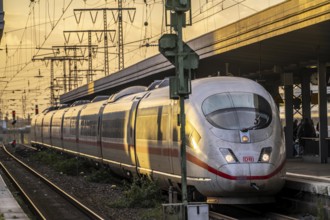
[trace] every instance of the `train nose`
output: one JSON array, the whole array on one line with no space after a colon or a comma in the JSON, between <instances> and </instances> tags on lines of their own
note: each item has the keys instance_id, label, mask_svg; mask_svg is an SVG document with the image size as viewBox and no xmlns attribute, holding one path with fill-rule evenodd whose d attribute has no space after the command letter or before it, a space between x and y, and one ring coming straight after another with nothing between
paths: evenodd
<instances>
[{"instance_id":1,"label":"train nose","mask_svg":"<svg viewBox=\"0 0 330 220\"><path fill-rule=\"evenodd\" d=\"M268 186L267 181L268 183L270 177L269 174L273 169L273 165L269 164L252 163L248 164L228 164L220 167L219 170L220 171L217 177L217 183L223 190L228 195L240 193L247 193L245 194L267 191Z\"/></svg>"}]
</instances>

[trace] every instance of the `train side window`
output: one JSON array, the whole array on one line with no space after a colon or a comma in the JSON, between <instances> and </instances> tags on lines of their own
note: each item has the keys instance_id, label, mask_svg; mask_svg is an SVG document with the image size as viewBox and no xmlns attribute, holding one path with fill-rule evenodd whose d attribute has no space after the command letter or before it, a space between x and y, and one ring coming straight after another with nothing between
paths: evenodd
<instances>
[{"instance_id":1,"label":"train side window","mask_svg":"<svg viewBox=\"0 0 330 220\"><path fill-rule=\"evenodd\" d=\"M176 124L178 123L177 120L177 114L173 114L172 117L172 130L173 140L174 142L178 142L181 138L180 137L180 127Z\"/></svg>"},{"instance_id":2,"label":"train side window","mask_svg":"<svg viewBox=\"0 0 330 220\"><path fill-rule=\"evenodd\" d=\"M70 117L65 117L63 123L63 135L69 135L70 133Z\"/></svg>"},{"instance_id":3,"label":"train side window","mask_svg":"<svg viewBox=\"0 0 330 220\"><path fill-rule=\"evenodd\" d=\"M168 107L166 106L160 106L156 107L140 109L138 110L136 136L137 139L149 140L153 140L158 141L167 140L168 136L169 120Z\"/></svg>"},{"instance_id":4,"label":"train side window","mask_svg":"<svg viewBox=\"0 0 330 220\"><path fill-rule=\"evenodd\" d=\"M84 120L81 116L80 123L80 135L85 136L86 134L85 133L87 132L85 132L87 128L86 125L86 120Z\"/></svg>"},{"instance_id":5,"label":"train side window","mask_svg":"<svg viewBox=\"0 0 330 220\"><path fill-rule=\"evenodd\" d=\"M56 132L56 130L58 134L58 132L60 127L60 123L61 121L59 117L54 118L56 117L54 117L52 121L52 133Z\"/></svg>"},{"instance_id":6,"label":"train side window","mask_svg":"<svg viewBox=\"0 0 330 220\"><path fill-rule=\"evenodd\" d=\"M76 118L75 117L71 117L70 120L70 135L76 135Z\"/></svg>"},{"instance_id":7,"label":"train side window","mask_svg":"<svg viewBox=\"0 0 330 220\"><path fill-rule=\"evenodd\" d=\"M119 112L113 112L106 114L103 116L102 125L102 135L103 137L124 139L125 138L125 134L128 114L128 111L123 111Z\"/></svg>"},{"instance_id":8,"label":"train side window","mask_svg":"<svg viewBox=\"0 0 330 220\"><path fill-rule=\"evenodd\" d=\"M81 123L80 134L83 136L96 136L97 122L98 121L95 121L89 116L85 117L82 117L81 119Z\"/></svg>"},{"instance_id":9,"label":"train side window","mask_svg":"<svg viewBox=\"0 0 330 220\"><path fill-rule=\"evenodd\" d=\"M52 127L59 127L60 123L58 122L61 121L57 118L53 118L52 123Z\"/></svg>"}]
</instances>

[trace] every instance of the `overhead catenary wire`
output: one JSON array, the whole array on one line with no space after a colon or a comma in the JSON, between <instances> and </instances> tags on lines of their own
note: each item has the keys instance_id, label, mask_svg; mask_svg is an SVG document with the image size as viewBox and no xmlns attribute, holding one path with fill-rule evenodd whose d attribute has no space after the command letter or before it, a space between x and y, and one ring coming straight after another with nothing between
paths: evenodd
<instances>
[{"instance_id":1,"label":"overhead catenary wire","mask_svg":"<svg viewBox=\"0 0 330 220\"><path fill-rule=\"evenodd\" d=\"M42 48L53 31L54 29L61 19L72 3L74 1L72 0L70 2L65 9L65 11L61 14L60 19L58 19L53 28L49 33L42 44L41 45ZM20 73L24 68L32 62L33 61L30 61L26 63L21 69L17 71L17 73L12 76L9 81L13 79L16 75ZM8 86L9 82L4 86L4 88L5 90ZM2 98L3 92L0 91L0 98ZM31 9L29 15L30 18L31 13ZM37 50L36 55L39 51L41 50ZM22 39L24 35L23 33L22 37ZM25 34L25 30L26 30L25 28L24 32ZM22 43L22 40L21 41Z\"/></svg>"},{"instance_id":2,"label":"overhead catenary wire","mask_svg":"<svg viewBox=\"0 0 330 220\"><path fill-rule=\"evenodd\" d=\"M198 23L207 19L213 16L218 14L221 11L229 9L238 5L247 0L243 0L240 2L235 1L235 4L230 5L226 7L222 7L220 11L216 11L211 14L200 19L197 19L197 17L201 14L196 15L192 17L193 21L194 24ZM227 0L224 0L211 7L210 8L210 9L215 7L219 5L224 3Z\"/></svg>"},{"instance_id":3,"label":"overhead catenary wire","mask_svg":"<svg viewBox=\"0 0 330 220\"><path fill-rule=\"evenodd\" d=\"M10 30L4 33L7 34L22 31L25 38L27 38L26 31L31 31L32 44L34 44L38 47L29 47L30 45L24 46L23 41L15 48L9 48L9 56L7 56L6 67L0 67L0 70L5 70L4 75L8 76L10 75L9 79L18 78L27 70L36 71L42 64L39 65L33 64L28 60L28 56L24 56L25 50L30 50L32 55L42 56L41 51L50 41L50 37L54 35L54 29L61 23L66 26L66 22L61 21L72 19L74 15L67 16L68 7L73 1L63 0L63 4L57 4L58 0L51 0L43 1L37 0L30 4L30 17L24 28L14 30ZM132 63L138 59L143 59L149 55L157 53L158 38L164 33L169 32L169 28L165 26L164 10L161 10L161 27L157 29L151 25L154 18L154 8L164 6L165 0L135 0L133 1L127 1L124 3L136 5L141 7L144 6L143 10L144 14L142 20L148 22L148 26L144 26L144 24L136 25L137 23L128 26L129 22L124 22L125 28L125 54L127 56L126 63ZM199 0L199 7L193 13L193 23L200 23L212 17L215 18L218 13L222 11L221 3L227 2L233 7L240 3L241 7L237 10L241 11L243 7L252 11L254 9L243 3L246 0L215 0L211 1L203 0ZM107 6L112 3L117 3L118 0L114 1L97 0L93 1L84 1L84 6L100 7ZM135 41L128 37L131 32L140 31L140 38ZM104 65L104 61L99 58L102 56L96 55L95 62L97 68ZM57 17L55 8L56 4L62 9L61 17ZM108 63L113 63L119 57L115 55L110 58ZM44 26L45 32L40 31L36 33L37 28ZM113 20L108 23L109 28L116 23ZM36 13L37 11L35 7L39 7L38 13L39 21L36 21L37 18ZM83 29L86 23L84 21L78 28ZM19 54L11 52L15 50L20 50ZM95 27L103 25L96 23ZM100 49L96 54L101 54ZM44 11L41 3L44 3ZM3 97L0 90L0 98ZM46 13L42 15L41 11ZM114 48L112 45L108 48ZM115 68L110 71L116 71ZM40 19L43 15L44 19Z\"/></svg>"}]
</instances>

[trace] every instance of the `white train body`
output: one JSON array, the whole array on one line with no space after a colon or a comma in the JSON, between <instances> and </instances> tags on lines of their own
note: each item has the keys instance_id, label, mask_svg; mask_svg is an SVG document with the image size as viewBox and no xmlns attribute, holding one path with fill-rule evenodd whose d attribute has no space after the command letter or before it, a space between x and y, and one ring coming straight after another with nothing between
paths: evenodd
<instances>
[{"instance_id":1,"label":"white train body","mask_svg":"<svg viewBox=\"0 0 330 220\"><path fill-rule=\"evenodd\" d=\"M280 122L278 110L271 96L262 86L251 80L235 77L216 77L196 80L192 81L192 93L185 102L186 114L187 160L187 176L188 186L198 190L201 194L207 197L209 203L257 203L269 201L269 197L277 193L284 185L285 150L283 132ZM46 146L93 159L109 165L116 172L123 175L129 174L150 175L159 180L162 185L180 188L181 178L180 149L180 128L177 124L179 109L178 101L169 99L169 86L148 91L143 91L139 88L129 88L126 92L120 92L114 95L108 100L49 112L44 115L42 121L39 114L32 123L32 144ZM130 89L143 92L133 93ZM49 118L53 119L54 126Z\"/></svg>"}]
</instances>

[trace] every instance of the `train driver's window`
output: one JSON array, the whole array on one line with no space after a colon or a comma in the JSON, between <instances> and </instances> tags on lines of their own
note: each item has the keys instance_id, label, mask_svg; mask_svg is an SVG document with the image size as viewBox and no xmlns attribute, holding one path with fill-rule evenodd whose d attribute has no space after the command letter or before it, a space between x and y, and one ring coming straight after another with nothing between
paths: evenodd
<instances>
[{"instance_id":1,"label":"train driver's window","mask_svg":"<svg viewBox=\"0 0 330 220\"><path fill-rule=\"evenodd\" d=\"M271 123L272 115L272 111L270 105L267 100L259 95L251 93L239 92L229 93L231 92L222 93L213 95L205 99L202 105L202 110L206 118L206 120L214 126L222 129L233 130L256 130L266 128Z\"/></svg>"}]
</instances>

